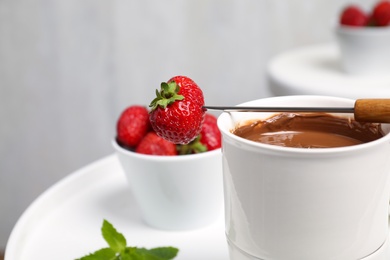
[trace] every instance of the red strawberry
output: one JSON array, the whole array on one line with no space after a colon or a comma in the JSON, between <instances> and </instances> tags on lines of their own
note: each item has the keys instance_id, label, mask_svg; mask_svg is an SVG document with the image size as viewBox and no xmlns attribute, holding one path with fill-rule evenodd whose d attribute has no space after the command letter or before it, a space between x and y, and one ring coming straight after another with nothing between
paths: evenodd
<instances>
[{"instance_id":1,"label":"red strawberry","mask_svg":"<svg viewBox=\"0 0 390 260\"><path fill-rule=\"evenodd\" d=\"M366 26L368 22L368 17L358 6L354 5L348 5L342 12L340 18L340 24L343 25L360 27L362 26Z\"/></svg>"},{"instance_id":2,"label":"red strawberry","mask_svg":"<svg viewBox=\"0 0 390 260\"><path fill-rule=\"evenodd\" d=\"M219 129L217 125L217 118L211 114L206 113L205 118L200 135L194 140L186 145L178 145L179 154L188 154L199 153L214 150L221 147L221 134Z\"/></svg>"},{"instance_id":3,"label":"red strawberry","mask_svg":"<svg viewBox=\"0 0 390 260\"><path fill-rule=\"evenodd\" d=\"M172 156L177 155L176 145L158 136L155 132L151 131L146 134L137 147L135 151L137 153L153 155L157 155Z\"/></svg>"},{"instance_id":4,"label":"red strawberry","mask_svg":"<svg viewBox=\"0 0 390 260\"><path fill-rule=\"evenodd\" d=\"M186 144L192 141L195 137L199 135L204 118L205 113L205 109L203 109L204 101L203 92L193 80L184 76L175 76L166 83L165 82L161 83L161 88L160 92L156 91L157 96L151 103L152 110L150 113L150 122L155 132L161 137L176 144Z\"/></svg>"},{"instance_id":5,"label":"red strawberry","mask_svg":"<svg viewBox=\"0 0 390 260\"><path fill-rule=\"evenodd\" d=\"M133 148L138 145L141 140L145 135L151 128L149 120L149 112L147 108L142 106L137 105L133 105L125 109L120 116L117 122L117 140L120 145L125 146L129 148Z\"/></svg>"},{"instance_id":6,"label":"red strawberry","mask_svg":"<svg viewBox=\"0 0 390 260\"><path fill-rule=\"evenodd\" d=\"M374 26L388 26L390 23L390 1L379 1L374 7L372 15L372 19L374 24Z\"/></svg>"},{"instance_id":7,"label":"red strawberry","mask_svg":"<svg viewBox=\"0 0 390 260\"><path fill-rule=\"evenodd\" d=\"M210 151L221 147L221 134L217 124L217 118L214 116L210 114L206 114L204 122L202 127L201 134L200 142L206 146L208 151Z\"/></svg>"}]
</instances>

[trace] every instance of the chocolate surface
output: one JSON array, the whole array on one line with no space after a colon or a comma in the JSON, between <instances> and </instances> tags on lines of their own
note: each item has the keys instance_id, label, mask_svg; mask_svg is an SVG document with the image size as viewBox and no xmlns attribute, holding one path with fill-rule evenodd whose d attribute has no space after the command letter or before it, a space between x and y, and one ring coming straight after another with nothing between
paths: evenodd
<instances>
[{"instance_id":1,"label":"chocolate surface","mask_svg":"<svg viewBox=\"0 0 390 260\"><path fill-rule=\"evenodd\" d=\"M348 146L360 144L372 141L383 137L384 133L381 129L380 124L358 122L354 120L346 118L333 116L328 114L320 113L297 114L293 113L281 113L264 120L252 121L235 129L232 133L243 138L258 142L275 145L288 147L307 148L327 148Z\"/></svg>"}]
</instances>

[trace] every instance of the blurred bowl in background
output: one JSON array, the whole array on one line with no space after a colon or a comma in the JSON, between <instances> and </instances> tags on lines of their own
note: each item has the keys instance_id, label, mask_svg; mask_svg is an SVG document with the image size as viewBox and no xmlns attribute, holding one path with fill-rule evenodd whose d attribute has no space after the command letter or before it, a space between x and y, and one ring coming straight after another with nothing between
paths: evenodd
<instances>
[{"instance_id":1,"label":"blurred bowl in background","mask_svg":"<svg viewBox=\"0 0 390 260\"><path fill-rule=\"evenodd\" d=\"M336 40L340 50L341 66L346 73L356 75L372 75L377 76L384 75L388 75L390 71L390 27L357 27L338 25L335 28L335 32Z\"/></svg>"}]
</instances>

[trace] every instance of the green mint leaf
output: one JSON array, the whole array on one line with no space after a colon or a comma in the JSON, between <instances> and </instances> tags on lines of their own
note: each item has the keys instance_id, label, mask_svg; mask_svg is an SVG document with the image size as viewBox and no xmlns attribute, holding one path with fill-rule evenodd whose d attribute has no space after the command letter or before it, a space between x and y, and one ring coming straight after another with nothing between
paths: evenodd
<instances>
[{"instance_id":1,"label":"green mint leaf","mask_svg":"<svg viewBox=\"0 0 390 260\"><path fill-rule=\"evenodd\" d=\"M142 255L141 255L137 252L137 248L135 247L127 247L121 255L121 260L145 260Z\"/></svg>"},{"instance_id":2,"label":"green mint leaf","mask_svg":"<svg viewBox=\"0 0 390 260\"><path fill-rule=\"evenodd\" d=\"M130 255L125 254L121 255L121 256L120 260L144 260L141 256L135 255Z\"/></svg>"},{"instance_id":3,"label":"green mint leaf","mask_svg":"<svg viewBox=\"0 0 390 260\"><path fill-rule=\"evenodd\" d=\"M172 247L159 247L150 249L133 247L126 247L127 242L124 236L116 230L112 224L106 220L104 220L101 230L104 238L108 244L110 248L104 248L97 251L93 253L83 257L75 260L170 260L176 257L178 253L179 249Z\"/></svg>"},{"instance_id":4,"label":"green mint leaf","mask_svg":"<svg viewBox=\"0 0 390 260\"><path fill-rule=\"evenodd\" d=\"M116 258L116 253L110 248L103 248L93 253L76 260L115 260Z\"/></svg>"},{"instance_id":5,"label":"green mint leaf","mask_svg":"<svg viewBox=\"0 0 390 260\"><path fill-rule=\"evenodd\" d=\"M137 252L142 255L143 255L145 260L170 260L176 257L178 253L179 249L172 247L158 247L156 248L149 249L141 248L137 248Z\"/></svg>"},{"instance_id":6,"label":"green mint leaf","mask_svg":"<svg viewBox=\"0 0 390 260\"><path fill-rule=\"evenodd\" d=\"M155 255L165 260L165 259L168 260L175 258L177 255L179 250L177 248L171 247L159 247L155 248L149 249L149 253L153 255Z\"/></svg>"},{"instance_id":7,"label":"green mint leaf","mask_svg":"<svg viewBox=\"0 0 390 260\"><path fill-rule=\"evenodd\" d=\"M125 237L115 229L111 223L104 219L103 224L101 229L104 240L105 239L109 246L114 252L119 253L123 252L126 248L126 242L127 244Z\"/></svg>"}]
</instances>

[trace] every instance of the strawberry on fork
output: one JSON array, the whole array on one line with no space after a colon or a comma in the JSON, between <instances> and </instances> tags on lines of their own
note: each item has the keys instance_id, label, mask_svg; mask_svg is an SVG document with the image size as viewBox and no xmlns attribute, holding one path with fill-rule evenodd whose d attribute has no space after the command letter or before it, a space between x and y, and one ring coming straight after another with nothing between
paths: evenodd
<instances>
[{"instance_id":1,"label":"strawberry on fork","mask_svg":"<svg viewBox=\"0 0 390 260\"><path fill-rule=\"evenodd\" d=\"M203 108L204 102L203 92L193 80L184 76L175 76L168 81L161 83L161 87L160 91L156 90L157 97L150 103L151 111L149 115L150 122L155 132L161 137L175 144L187 144L196 138L201 131L205 115L206 110Z\"/></svg>"}]
</instances>

